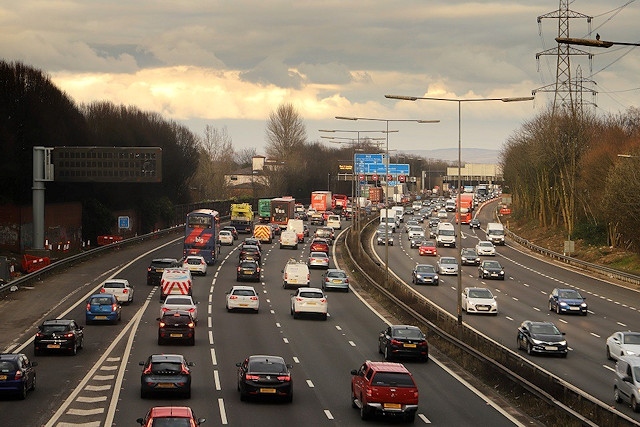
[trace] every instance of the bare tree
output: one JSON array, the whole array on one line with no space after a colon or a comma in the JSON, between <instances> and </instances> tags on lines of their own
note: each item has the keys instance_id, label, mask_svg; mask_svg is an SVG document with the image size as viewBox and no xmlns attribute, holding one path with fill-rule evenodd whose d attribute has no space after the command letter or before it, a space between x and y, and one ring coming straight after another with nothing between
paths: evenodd
<instances>
[{"instance_id":1,"label":"bare tree","mask_svg":"<svg viewBox=\"0 0 640 427\"><path fill-rule=\"evenodd\" d=\"M257 150L253 147L248 148L244 148L236 152L235 157L235 161L237 165L241 168L249 167L252 166L253 159L257 154Z\"/></svg>"},{"instance_id":2,"label":"bare tree","mask_svg":"<svg viewBox=\"0 0 640 427\"><path fill-rule=\"evenodd\" d=\"M228 186L225 181L225 175L230 174L235 166L234 158L235 154L231 138L228 134L226 128L219 129L213 128L207 125L205 129L204 135L200 140L200 160L198 168L193 178L190 182L190 188L197 192L199 198L204 199L222 199L228 197Z\"/></svg>"},{"instance_id":3,"label":"bare tree","mask_svg":"<svg viewBox=\"0 0 640 427\"><path fill-rule=\"evenodd\" d=\"M267 155L271 158L284 160L288 156L299 153L306 141L306 129L302 119L292 104L283 104L278 107L276 111L271 113L267 123L266 136L267 141L266 150Z\"/></svg>"}]
</instances>

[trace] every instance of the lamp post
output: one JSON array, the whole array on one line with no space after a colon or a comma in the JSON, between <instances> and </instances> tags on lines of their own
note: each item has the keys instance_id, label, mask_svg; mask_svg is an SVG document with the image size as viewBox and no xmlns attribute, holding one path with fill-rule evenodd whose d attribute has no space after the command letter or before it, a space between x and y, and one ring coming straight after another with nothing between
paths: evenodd
<instances>
[{"instance_id":1,"label":"lamp post","mask_svg":"<svg viewBox=\"0 0 640 427\"><path fill-rule=\"evenodd\" d=\"M385 214L387 217L385 224L385 287L387 287L389 282L388 250L389 246L388 237L389 239L388 212L389 214L388 192L389 188L388 184L389 168L389 145L388 136L390 132L399 132L396 130L389 131L389 122L405 122L428 123L438 123L439 120L404 119L387 119L377 118L355 117L336 116L335 118L341 120L348 120L355 121L360 120L384 122L386 123L386 129L384 132L386 135L386 157L385 161L386 165L385 170L385 178L387 183L385 191Z\"/></svg>"},{"instance_id":2,"label":"lamp post","mask_svg":"<svg viewBox=\"0 0 640 427\"><path fill-rule=\"evenodd\" d=\"M422 97L395 95L385 95L386 98L391 99L414 101L421 100L456 102L458 105L458 166L457 213L458 217L456 243L458 268L457 283L457 321L458 325L462 325L462 271L461 252L462 240L461 221L459 209L460 209L461 193L460 189L461 179L461 104L465 102L482 102L493 101L510 102L529 101L534 99L534 97L485 98L450 98Z\"/></svg>"},{"instance_id":3,"label":"lamp post","mask_svg":"<svg viewBox=\"0 0 640 427\"><path fill-rule=\"evenodd\" d=\"M617 42L613 41L608 41L600 40L598 35L596 39L587 39L564 37L559 37L555 38L556 42L559 43L573 45L578 45L592 47L597 47L608 48L614 45L631 46L640 46L640 43Z\"/></svg>"}]
</instances>

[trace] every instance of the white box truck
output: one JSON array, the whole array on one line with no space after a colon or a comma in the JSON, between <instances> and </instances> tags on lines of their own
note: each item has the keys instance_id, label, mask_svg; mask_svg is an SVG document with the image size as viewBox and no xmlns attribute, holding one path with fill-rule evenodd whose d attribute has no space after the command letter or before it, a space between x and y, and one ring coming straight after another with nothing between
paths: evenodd
<instances>
[{"instance_id":1,"label":"white box truck","mask_svg":"<svg viewBox=\"0 0 640 427\"><path fill-rule=\"evenodd\" d=\"M451 247L456 247L456 236L454 226L451 222L441 222L437 224L436 233L436 244L438 247L442 247L446 246Z\"/></svg>"},{"instance_id":2,"label":"white box truck","mask_svg":"<svg viewBox=\"0 0 640 427\"><path fill-rule=\"evenodd\" d=\"M397 216L397 212L391 209L382 208L384 209L380 209L380 223L389 225L392 229L394 233L399 226L399 222Z\"/></svg>"},{"instance_id":3,"label":"white box truck","mask_svg":"<svg viewBox=\"0 0 640 427\"><path fill-rule=\"evenodd\" d=\"M495 245L505 245L505 237L504 228L503 224L499 223L487 223L486 234L486 238L490 241Z\"/></svg>"}]
</instances>

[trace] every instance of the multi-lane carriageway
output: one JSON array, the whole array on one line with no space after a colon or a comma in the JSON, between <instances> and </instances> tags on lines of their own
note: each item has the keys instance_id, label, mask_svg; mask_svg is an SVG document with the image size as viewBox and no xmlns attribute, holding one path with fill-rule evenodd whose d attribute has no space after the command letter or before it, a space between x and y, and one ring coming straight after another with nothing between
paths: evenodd
<instances>
[{"instance_id":1,"label":"multi-lane carriageway","mask_svg":"<svg viewBox=\"0 0 640 427\"><path fill-rule=\"evenodd\" d=\"M85 327L85 346L77 356L55 355L38 356L38 387L24 401L0 399L0 425L55 426L131 426L153 406L190 405L199 417L207 418L206 425L312 426L361 424L358 411L350 407L350 370L358 367L364 359L381 360L377 345L378 334L393 317L376 311L356 292L329 294L329 318L326 322L314 319L292 320L289 307L291 290L282 289L281 270L289 257L307 259L308 242L297 250L281 249L276 244L266 245L262 280L255 285L261 296L261 309L259 314L225 312L224 293L235 283L236 247L223 247L221 262L209 267L208 276L194 278L194 297L199 303L200 321L196 329L195 347L172 345L159 347L156 342L159 307L158 289L145 286L146 269L151 259L157 257L179 257L181 253L181 236L149 241L133 247L127 247L99 259L88 261L44 280L33 287L10 295L0 303L4 321L0 323L0 343L6 351L22 351L33 357L31 338L42 318L72 317L84 324L85 299L108 277L122 277L134 284L136 295L133 304L123 307L123 320L117 325L90 325ZM420 393L420 406L416 423L442 425L523 425L531 422L504 409L505 403L489 398L432 357L430 363L405 362L417 380ZM241 402L236 389L236 362L256 353L281 355L293 365L294 397L292 404ZM191 399L162 398L140 399L140 362L152 353L177 352L195 362ZM312 285L319 285L322 270L313 270ZM400 248L393 248L394 259Z\"/></svg>"}]
</instances>

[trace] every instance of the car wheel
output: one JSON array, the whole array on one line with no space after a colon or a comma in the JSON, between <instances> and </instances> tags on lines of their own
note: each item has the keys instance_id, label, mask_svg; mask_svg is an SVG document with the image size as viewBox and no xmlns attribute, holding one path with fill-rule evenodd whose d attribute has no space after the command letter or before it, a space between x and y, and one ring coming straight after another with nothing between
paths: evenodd
<instances>
[{"instance_id":1,"label":"car wheel","mask_svg":"<svg viewBox=\"0 0 640 427\"><path fill-rule=\"evenodd\" d=\"M549 311L553 311L553 309L551 301L549 301L548 306Z\"/></svg>"},{"instance_id":2,"label":"car wheel","mask_svg":"<svg viewBox=\"0 0 640 427\"><path fill-rule=\"evenodd\" d=\"M188 399L192 398L191 397L191 391L190 389L188 390L184 393L184 397Z\"/></svg>"},{"instance_id":3,"label":"car wheel","mask_svg":"<svg viewBox=\"0 0 640 427\"><path fill-rule=\"evenodd\" d=\"M556 313L559 314L560 314L560 305L558 304L556 304Z\"/></svg>"},{"instance_id":4,"label":"car wheel","mask_svg":"<svg viewBox=\"0 0 640 427\"><path fill-rule=\"evenodd\" d=\"M140 395L141 399L143 399L147 398L147 392L145 392L142 388L140 391Z\"/></svg>"},{"instance_id":5,"label":"car wheel","mask_svg":"<svg viewBox=\"0 0 640 427\"><path fill-rule=\"evenodd\" d=\"M22 388L19 393L18 396L19 399L22 400L26 399L27 395L27 392L28 388L26 378L25 381L23 383Z\"/></svg>"},{"instance_id":6,"label":"car wheel","mask_svg":"<svg viewBox=\"0 0 640 427\"><path fill-rule=\"evenodd\" d=\"M32 391L36 389L37 378L36 374L34 374L32 383L30 389Z\"/></svg>"},{"instance_id":7,"label":"car wheel","mask_svg":"<svg viewBox=\"0 0 640 427\"><path fill-rule=\"evenodd\" d=\"M390 356L389 351L387 346L385 346L384 351L384 357L385 361L389 361L391 357Z\"/></svg>"},{"instance_id":8,"label":"car wheel","mask_svg":"<svg viewBox=\"0 0 640 427\"><path fill-rule=\"evenodd\" d=\"M247 396L241 389L240 394L240 399L241 401L245 401L247 400Z\"/></svg>"},{"instance_id":9,"label":"car wheel","mask_svg":"<svg viewBox=\"0 0 640 427\"><path fill-rule=\"evenodd\" d=\"M70 350L70 354L73 356L77 355L78 346L76 341L75 341L71 349Z\"/></svg>"},{"instance_id":10,"label":"car wheel","mask_svg":"<svg viewBox=\"0 0 640 427\"><path fill-rule=\"evenodd\" d=\"M159 346L160 345L163 345L164 343L164 341L159 337L157 342Z\"/></svg>"},{"instance_id":11,"label":"car wheel","mask_svg":"<svg viewBox=\"0 0 640 427\"><path fill-rule=\"evenodd\" d=\"M640 405L638 405L638 403L635 397L636 396L632 396L631 401L631 407L634 412L639 412L640 410Z\"/></svg>"},{"instance_id":12,"label":"car wheel","mask_svg":"<svg viewBox=\"0 0 640 427\"><path fill-rule=\"evenodd\" d=\"M289 395L286 396L285 401L287 403L292 403L293 399L293 393L292 390L289 394Z\"/></svg>"},{"instance_id":13,"label":"car wheel","mask_svg":"<svg viewBox=\"0 0 640 427\"><path fill-rule=\"evenodd\" d=\"M39 350L37 350L34 346L34 356L38 356L42 354L43 353Z\"/></svg>"},{"instance_id":14,"label":"car wheel","mask_svg":"<svg viewBox=\"0 0 640 427\"><path fill-rule=\"evenodd\" d=\"M530 356L533 352L532 344L531 343L527 343L527 352Z\"/></svg>"},{"instance_id":15,"label":"car wheel","mask_svg":"<svg viewBox=\"0 0 640 427\"><path fill-rule=\"evenodd\" d=\"M606 356L608 360L614 360L612 356L611 357L610 349L607 345L606 347Z\"/></svg>"},{"instance_id":16,"label":"car wheel","mask_svg":"<svg viewBox=\"0 0 640 427\"><path fill-rule=\"evenodd\" d=\"M614 400L616 403L620 403L622 400L622 399L619 392L618 388L614 386Z\"/></svg>"},{"instance_id":17,"label":"car wheel","mask_svg":"<svg viewBox=\"0 0 640 427\"><path fill-rule=\"evenodd\" d=\"M194 346L195 344L195 337L196 336L192 337L189 343L190 346Z\"/></svg>"},{"instance_id":18,"label":"car wheel","mask_svg":"<svg viewBox=\"0 0 640 427\"><path fill-rule=\"evenodd\" d=\"M327 313L323 313L322 318L322 320L326 321L328 317L328 314Z\"/></svg>"}]
</instances>

